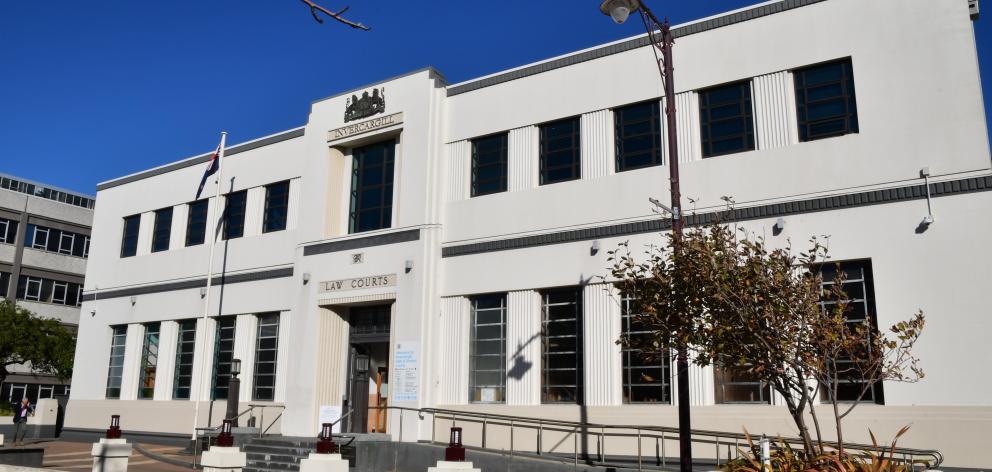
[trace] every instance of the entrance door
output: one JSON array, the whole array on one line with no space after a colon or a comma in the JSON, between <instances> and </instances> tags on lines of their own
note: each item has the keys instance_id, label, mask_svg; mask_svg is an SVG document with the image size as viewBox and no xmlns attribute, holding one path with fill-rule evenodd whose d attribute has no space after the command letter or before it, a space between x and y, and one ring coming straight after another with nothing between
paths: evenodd
<instances>
[{"instance_id":1,"label":"entrance door","mask_svg":"<svg viewBox=\"0 0 992 472\"><path fill-rule=\"evenodd\" d=\"M385 432L385 411L381 410L387 403L388 388L384 384L388 378L390 321L391 313L391 305L377 305L373 306L351 307L349 315L349 330L350 358L347 407L352 413L347 423L349 431L353 433Z\"/></svg>"},{"instance_id":2,"label":"entrance door","mask_svg":"<svg viewBox=\"0 0 992 472\"><path fill-rule=\"evenodd\" d=\"M357 433L363 433L367 432L365 427L367 422L368 414L368 397L366 393L369 388L369 372L370 356L359 352L360 346L353 346L351 350L352 352L351 379L349 387L350 394L349 398L351 401L349 406L353 409L350 423L352 427L350 432Z\"/></svg>"}]
</instances>

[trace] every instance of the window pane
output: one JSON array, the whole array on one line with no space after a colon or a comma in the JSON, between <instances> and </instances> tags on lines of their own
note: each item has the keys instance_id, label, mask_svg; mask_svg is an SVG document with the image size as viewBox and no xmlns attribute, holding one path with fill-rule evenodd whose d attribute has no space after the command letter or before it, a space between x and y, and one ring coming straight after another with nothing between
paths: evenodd
<instances>
[{"instance_id":1,"label":"window pane","mask_svg":"<svg viewBox=\"0 0 992 472\"><path fill-rule=\"evenodd\" d=\"M233 353L236 323L236 317L232 316L216 317L216 324L213 372L213 386L212 391L213 399L226 399L228 392L228 385L230 377L231 360L233 359Z\"/></svg>"},{"instance_id":2,"label":"window pane","mask_svg":"<svg viewBox=\"0 0 992 472\"><path fill-rule=\"evenodd\" d=\"M855 90L851 60L849 58L829 63L816 65L793 71L795 85L800 141L808 141L858 132L858 127Z\"/></svg>"},{"instance_id":3,"label":"window pane","mask_svg":"<svg viewBox=\"0 0 992 472\"><path fill-rule=\"evenodd\" d=\"M506 294L491 294L473 297L471 301L471 321L469 398L471 402L481 402L486 403L503 402L506 385Z\"/></svg>"},{"instance_id":4,"label":"window pane","mask_svg":"<svg viewBox=\"0 0 992 472\"><path fill-rule=\"evenodd\" d=\"M507 133L472 140L472 188L471 197L506 191L507 187Z\"/></svg>"},{"instance_id":5,"label":"window pane","mask_svg":"<svg viewBox=\"0 0 992 472\"><path fill-rule=\"evenodd\" d=\"M192 380L192 376L194 357L196 324L196 320L183 320L179 322L177 341L173 395L173 399L189 399Z\"/></svg>"},{"instance_id":6,"label":"window pane","mask_svg":"<svg viewBox=\"0 0 992 472\"><path fill-rule=\"evenodd\" d=\"M263 233L278 231L286 229L289 192L290 181L284 181L266 186L266 197L264 218L263 225Z\"/></svg>"},{"instance_id":7,"label":"window pane","mask_svg":"<svg viewBox=\"0 0 992 472\"><path fill-rule=\"evenodd\" d=\"M151 252L158 252L168 250L170 241L173 211L173 207L169 207L155 211L155 217L153 229Z\"/></svg>"},{"instance_id":8,"label":"window pane","mask_svg":"<svg viewBox=\"0 0 992 472\"><path fill-rule=\"evenodd\" d=\"M667 350L661 353L648 353L642 350L652 339L654 335L639 322L640 314L633 311L633 299L627 296L621 298L622 308L621 328L623 334L631 340L630 345L622 346L621 352L622 362L622 372L623 398L624 403L671 403L671 355Z\"/></svg>"},{"instance_id":9,"label":"window pane","mask_svg":"<svg viewBox=\"0 0 992 472\"><path fill-rule=\"evenodd\" d=\"M258 314L258 326L256 336L256 352L254 376L254 385L253 400L274 400L274 391L271 387L275 385L278 345L279 313Z\"/></svg>"},{"instance_id":10,"label":"window pane","mask_svg":"<svg viewBox=\"0 0 992 472\"><path fill-rule=\"evenodd\" d=\"M541 185L577 179L581 178L580 169L580 119L576 117L545 124L540 126L540 181Z\"/></svg>"},{"instance_id":11,"label":"window pane","mask_svg":"<svg viewBox=\"0 0 992 472\"><path fill-rule=\"evenodd\" d=\"M138 242L138 237L140 222L140 215L133 215L124 218L124 223L122 236L121 257L130 257L136 255Z\"/></svg>"},{"instance_id":12,"label":"window pane","mask_svg":"<svg viewBox=\"0 0 992 472\"><path fill-rule=\"evenodd\" d=\"M704 158L746 151L755 149L751 97L750 80L734 83L699 91L702 146Z\"/></svg>"},{"instance_id":13,"label":"window pane","mask_svg":"<svg viewBox=\"0 0 992 472\"><path fill-rule=\"evenodd\" d=\"M124 359L124 348L126 340L127 326L115 326L111 328L111 343L110 356L108 368L107 386L105 396L109 399L115 399L120 397L121 383Z\"/></svg>"},{"instance_id":14,"label":"window pane","mask_svg":"<svg viewBox=\"0 0 992 472\"><path fill-rule=\"evenodd\" d=\"M581 305L581 288L565 288L542 291L542 403L571 402L581 403L583 383Z\"/></svg>"},{"instance_id":15,"label":"window pane","mask_svg":"<svg viewBox=\"0 0 992 472\"><path fill-rule=\"evenodd\" d=\"M207 225L208 200L199 200L188 204L188 216L186 238L185 245L188 246L203 244L205 240Z\"/></svg>"},{"instance_id":16,"label":"window pane","mask_svg":"<svg viewBox=\"0 0 992 472\"><path fill-rule=\"evenodd\" d=\"M615 109L614 114L615 126L616 168L618 172L662 164L660 104L657 100L650 101Z\"/></svg>"},{"instance_id":17,"label":"window pane","mask_svg":"<svg viewBox=\"0 0 992 472\"><path fill-rule=\"evenodd\" d=\"M349 232L354 233L391 227L392 197L392 184L393 180L395 141L388 141L354 149L353 156L350 223Z\"/></svg>"},{"instance_id":18,"label":"window pane","mask_svg":"<svg viewBox=\"0 0 992 472\"><path fill-rule=\"evenodd\" d=\"M137 398L142 399L153 399L157 368L160 327L160 323L145 324L145 332L143 342L142 353L139 370L139 381Z\"/></svg>"},{"instance_id":19,"label":"window pane","mask_svg":"<svg viewBox=\"0 0 992 472\"><path fill-rule=\"evenodd\" d=\"M244 223L245 219L247 191L243 191L235 192L227 195L225 201L224 220L224 232L223 230L224 239L233 239L242 237L244 233Z\"/></svg>"}]
</instances>

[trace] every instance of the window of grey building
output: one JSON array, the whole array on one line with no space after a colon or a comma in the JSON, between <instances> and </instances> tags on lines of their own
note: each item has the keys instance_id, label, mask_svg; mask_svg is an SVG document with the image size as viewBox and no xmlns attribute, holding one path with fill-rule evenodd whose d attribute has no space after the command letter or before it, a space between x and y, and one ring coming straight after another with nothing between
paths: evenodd
<instances>
[{"instance_id":1,"label":"window of grey building","mask_svg":"<svg viewBox=\"0 0 992 472\"><path fill-rule=\"evenodd\" d=\"M105 395L107 399L120 399L121 385L123 370L127 329L127 325L111 326L112 331L106 393Z\"/></svg>"},{"instance_id":2,"label":"window of grey building","mask_svg":"<svg viewBox=\"0 0 992 472\"><path fill-rule=\"evenodd\" d=\"M469 401L476 403L501 403L505 401L506 378L506 294L491 294L472 297L471 302L471 315L469 385Z\"/></svg>"},{"instance_id":3,"label":"window of grey building","mask_svg":"<svg viewBox=\"0 0 992 472\"><path fill-rule=\"evenodd\" d=\"M17 299L73 306L77 306L81 304L82 285L78 283L61 281L40 277L22 275L19 277L16 297Z\"/></svg>"},{"instance_id":4,"label":"window of grey building","mask_svg":"<svg viewBox=\"0 0 992 472\"><path fill-rule=\"evenodd\" d=\"M173 392L173 399L189 399L191 395L191 391L193 368L195 346L196 326L196 320L190 319L178 321L178 330Z\"/></svg>"},{"instance_id":5,"label":"window of grey building","mask_svg":"<svg viewBox=\"0 0 992 472\"><path fill-rule=\"evenodd\" d=\"M137 399L152 399L154 396L154 390L156 379L160 333L160 323L150 323L145 325L141 359L140 364L138 392Z\"/></svg>"},{"instance_id":6,"label":"window of grey building","mask_svg":"<svg viewBox=\"0 0 992 472\"><path fill-rule=\"evenodd\" d=\"M153 227L151 252L157 252L169 250L173 212L173 207L162 208L154 212L155 219Z\"/></svg>"},{"instance_id":7,"label":"window of grey building","mask_svg":"<svg viewBox=\"0 0 992 472\"><path fill-rule=\"evenodd\" d=\"M540 141L540 184L542 185L578 179L581 177L580 128L580 120L578 116L540 125L539 129Z\"/></svg>"},{"instance_id":8,"label":"window of grey building","mask_svg":"<svg viewBox=\"0 0 992 472\"><path fill-rule=\"evenodd\" d=\"M834 284L838 269L846 274L842 288L846 296L845 300L823 300L821 304L826 311L839 303L846 304L845 314L848 324L852 326L870 321L872 330L868 333L878 332L874 296L871 260L858 260L827 264L818 267L823 281L824 292L828 293ZM849 402L860 401L884 404L884 395L882 382L874 383L867 383L862 380L864 376L857 368L852 360L838 362L838 375L840 379L837 397L840 401ZM823 397L827 399L828 392L824 388Z\"/></svg>"},{"instance_id":9,"label":"window of grey building","mask_svg":"<svg viewBox=\"0 0 992 472\"><path fill-rule=\"evenodd\" d=\"M258 316L258 323L256 345L253 389L253 399L257 401L274 401L274 394L276 375L279 327L279 313L266 313Z\"/></svg>"},{"instance_id":10,"label":"window of grey building","mask_svg":"<svg viewBox=\"0 0 992 472\"><path fill-rule=\"evenodd\" d=\"M7 294L10 281L11 273L5 272L0 272L0 297L7 297L8 293Z\"/></svg>"},{"instance_id":11,"label":"window of grey building","mask_svg":"<svg viewBox=\"0 0 992 472\"><path fill-rule=\"evenodd\" d=\"M747 151L755 149L754 128L750 79L738 82L713 87L699 91L699 99L701 130L702 152L705 158Z\"/></svg>"},{"instance_id":12,"label":"window of grey building","mask_svg":"<svg viewBox=\"0 0 992 472\"><path fill-rule=\"evenodd\" d=\"M0 176L0 188L48 199L72 205L90 209L94 208L94 199L71 194L61 191L7 177Z\"/></svg>"},{"instance_id":13,"label":"window of grey building","mask_svg":"<svg viewBox=\"0 0 992 472\"><path fill-rule=\"evenodd\" d=\"M229 381L231 377L231 362L233 359L234 345L236 326L236 316L225 316L216 318L216 327L214 348L213 379L213 399L227 399Z\"/></svg>"},{"instance_id":14,"label":"window of grey building","mask_svg":"<svg viewBox=\"0 0 992 472\"><path fill-rule=\"evenodd\" d=\"M121 258L135 256L137 252L138 241L140 222L140 215L132 215L124 218L121 249Z\"/></svg>"},{"instance_id":15,"label":"window of grey building","mask_svg":"<svg viewBox=\"0 0 992 472\"><path fill-rule=\"evenodd\" d=\"M391 227L391 220L393 193L395 141L387 141L354 149L351 192L351 206L349 232L355 233Z\"/></svg>"},{"instance_id":16,"label":"window of grey building","mask_svg":"<svg viewBox=\"0 0 992 472\"><path fill-rule=\"evenodd\" d=\"M16 240L18 222L16 221L4 218L0 218L0 243L10 244L14 244Z\"/></svg>"},{"instance_id":17,"label":"window of grey building","mask_svg":"<svg viewBox=\"0 0 992 472\"><path fill-rule=\"evenodd\" d=\"M809 141L858 132L858 120L852 63L850 58L811 66L793 71L795 87L800 141Z\"/></svg>"},{"instance_id":18,"label":"window of grey building","mask_svg":"<svg viewBox=\"0 0 992 472\"><path fill-rule=\"evenodd\" d=\"M622 347L622 386L624 403L671 403L671 359L669 351L657 352L645 349L654 337L654 332L648 327L643 325L637 314L632 311L633 300L625 295L622 299L622 335L628 340L628 344Z\"/></svg>"},{"instance_id":19,"label":"window of grey building","mask_svg":"<svg viewBox=\"0 0 992 472\"><path fill-rule=\"evenodd\" d=\"M662 150L660 104L658 100L651 100L614 109L616 160L616 171L620 172L662 164Z\"/></svg>"},{"instance_id":20,"label":"window of grey building","mask_svg":"<svg viewBox=\"0 0 992 472\"><path fill-rule=\"evenodd\" d=\"M49 246L50 232L50 228L39 226L33 224L29 224L27 228L27 234L25 246L30 247L35 249L48 250ZM57 251L57 244L53 248L53 252Z\"/></svg>"},{"instance_id":21,"label":"window of grey building","mask_svg":"<svg viewBox=\"0 0 992 472\"><path fill-rule=\"evenodd\" d=\"M288 205L290 183L288 180L272 184L266 186L266 196L263 223L263 233L285 230L287 225Z\"/></svg>"},{"instance_id":22,"label":"window of grey building","mask_svg":"<svg viewBox=\"0 0 992 472\"><path fill-rule=\"evenodd\" d=\"M542 403L582 403L583 394L582 321L582 288L571 287L567 288L546 290L542 292L542 376L541 383Z\"/></svg>"},{"instance_id":23,"label":"window of grey building","mask_svg":"<svg viewBox=\"0 0 992 472\"><path fill-rule=\"evenodd\" d=\"M204 199L193 202L188 204L188 214L185 245L188 247L203 244L205 240L207 226L208 200Z\"/></svg>"},{"instance_id":24,"label":"window of grey building","mask_svg":"<svg viewBox=\"0 0 992 472\"><path fill-rule=\"evenodd\" d=\"M507 191L507 133L502 133L485 137L478 138L471 140L472 150L471 173L471 193L472 197Z\"/></svg>"},{"instance_id":25,"label":"window of grey building","mask_svg":"<svg viewBox=\"0 0 992 472\"><path fill-rule=\"evenodd\" d=\"M26 226L25 239L25 247L79 257L88 257L89 243L89 236L83 234L30 223Z\"/></svg>"},{"instance_id":26,"label":"window of grey building","mask_svg":"<svg viewBox=\"0 0 992 472\"><path fill-rule=\"evenodd\" d=\"M246 203L247 191L243 190L237 192L231 193L225 196L225 203L223 233L225 239L233 239L242 237L244 233L244 226L246 211Z\"/></svg>"}]
</instances>

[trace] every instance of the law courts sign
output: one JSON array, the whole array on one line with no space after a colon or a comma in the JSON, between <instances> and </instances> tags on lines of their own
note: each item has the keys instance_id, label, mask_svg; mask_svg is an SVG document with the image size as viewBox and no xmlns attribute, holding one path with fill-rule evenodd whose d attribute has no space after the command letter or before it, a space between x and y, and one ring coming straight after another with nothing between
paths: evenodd
<instances>
[{"instance_id":1,"label":"law courts sign","mask_svg":"<svg viewBox=\"0 0 992 472\"><path fill-rule=\"evenodd\" d=\"M370 132L396 125L402 124L403 120L403 115L401 111L393 114L367 120L328 131L328 142L331 142Z\"/></svg>"},{"instance_id":2,"label":"law courts sign","mask_svg":"<svg viewBox=\"0 0 992 472\"><path fill-rule=\"evenodd\" d=\"M355 278L325 281L319 283L319 293L334 293L342 291L383 287L390 287L396 285L396 274L384 274Z\"/></svg>"}]
</instances>

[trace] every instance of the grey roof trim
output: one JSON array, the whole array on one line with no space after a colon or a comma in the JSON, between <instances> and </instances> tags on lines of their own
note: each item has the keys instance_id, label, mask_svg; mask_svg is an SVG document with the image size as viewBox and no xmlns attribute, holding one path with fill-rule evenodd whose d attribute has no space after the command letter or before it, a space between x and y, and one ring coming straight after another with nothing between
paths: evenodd
<instances>
[{"instance_id":1,"label":"grey roof trim","mask_svg":"<svg viewBox=\"0 0 992 472\"><path fill-rule=\"evenodd\" d=\"M730 214L723 212L700 213L688 216L685 222L690 226L711 223L719 216L723 221L739 221L771 218L793 214L810 213L898 202L925 198L926 192L924 184L786 202L736 209ZM653 219L634 222L529 236L443 247L442 254L444 258L558 244L668 230L671 226L669 220ZM931 183L931 194L935 197L992 190L992 176L986 176Z\"/></svg>"},{"instance_id":2,"label":"grey roof trim","mask_svg":"<svg viewBox=\"0 0 992 472\"><path fill-rule=\"evenodd\" d=\"M198 156L142 172L101 183L97 185L97 192L166 173L207 162L213 153L209 152ZM231 146L225 148L225 157L277 143L291 139L303 136L306 128L300 127L261 139Z\"/></svg>"},{"instance_id":3,"label":"grey roof trim","mask_svg":"<svg viewBox=\"0 0 992 472\"><path fill-rule=\"evenodd\" d=\"M447 96L452 96L526 77L568 66L639 48L649 45L649 38L645 35L625 41L607 45L549 61L539 63L447 88ZM675 38L686 36L731 25L820 2L825 0L783 0L776 3L757 6L749 9L711 18L707 20L673 28L672 33Z\"/></svg>"},{"instance_id":4,"label":"grey roof trim","mask_svg":"<svg viewBox=\"0 0 992 472\"><path fill-rule=\"evenodd\" d=\"M420 234L420 229L408 230L360 238L320 243L304 247L304 256L308 256L378 246L414 241L419 240Z\"/></svg>"},{"instance_id":5,"label":"grey roof trim","mask_svg":"<svg viewBox=\"0 0 992 472\"><path fill-rule=\"evenodd\" d=\"M447 81L443 74L432 66L427 66L418 69L397 75L361 86L318 99L312 101L311 105L320 102L356 92L388 82L426 71L430 71L432 78L439 79L442 85L447 85Z\"/></svg>"},{"instance_id":6,"label":"grey roof trim","mask_svg":"<svg viewBox=\"0 0 992 472\"><path fill-rule=\"evenodd\" d=\"M199 279L165 283L131 288L94 292L88 291L83 294L83 301L90 301L175 291L202 287L206 287L206 277ZM294 271L292 267L246 273L242 273L224 276L214 276L213 285L228 284L257 281L289 277L293 276Z\"/></svg>"}]
</instances>

